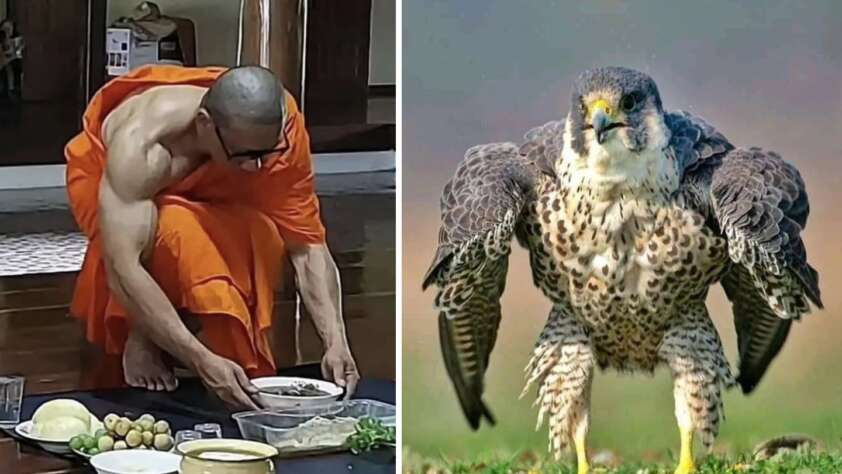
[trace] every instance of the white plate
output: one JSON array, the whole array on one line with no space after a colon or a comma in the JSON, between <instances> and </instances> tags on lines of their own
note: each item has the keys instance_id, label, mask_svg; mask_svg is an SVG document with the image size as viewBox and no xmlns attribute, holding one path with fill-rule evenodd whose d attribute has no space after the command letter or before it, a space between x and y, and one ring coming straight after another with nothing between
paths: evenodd
<instances>
[{"instance_id":1,"label":"white plate","mask_svg":"<svg viewBox=\"0 0 842 474\"><path fill-rule=\"evenodd\" d=\"M118 451L110 451L96 455L90 458L90 464L100 474L124 474L140 472L147 474L161 474L178 473L181 461L181 456L176 454L151 450L120 450ZM138 471L139 467L143 467L143 471Z\"/></svg>"},{"instance_id":2,"label":"white plate","mask_svg":"<svg viewBox=\"0 0 842 474\"><path fill-rule=\"evenodd\" d=\"M318 389L328 393L327 395L315 396L295 396L277 395L260 392L257 397L263 405L268 408L285 408L310 407L324 405L339 399L343 393L342 388L330 382L314 379L295 377L264 377L251 380L252 384L261 389L266 388L282 386L291 386L305 384L310 384L315 385Z\"/></svg>"},{"instance_id":3,"label":"white plate","mask_svg":"<svg viewBox=\"0 0 842 474\"><path fill-rule=\"evenodd\" d=\"M79 450L77 450L73 449L72 452L78 456L85 459L90 459L92 456ZM150 448L147 448L147 450L152 450L160 452L175 453L175 451L174 447L167 451L161 451ZM144 449L134 448L128 448L125 450L142 450ZM107 451L105 452L109 452L111 451Z\"/></svg>"},{"instance_id":4,"label":"white plate","mask_svg":"<svg viewBox=\"0 0 842 474\"><path fill-rule=\"evenodd\" d=\"M81 451L75 449L71 449L72 453L73 453L82 458L87 459L89 459L93 456L88 455L88 454Z\"/></svg>"},{"instance_id":5,"label":"white plate","mask_svg":"<svg viewBox=\"0 0 842 474\"><path fill-rule=\"evenodd\" d=\"M49 452L59 454L66 454L71 452L69 445L69 439L65 440L59 440L43 438L40 437L31 433L33 424L31 420L18 424L15 428L16 433L23 438L36 443L41 448Z\"/></svg>"},{"instance_id":6,"label":"white plate","mask_svg":"<svg viewBox=\"0 0 842 474\"><path fill-rule=\"evenodd\" d=\"M33 424L31 420L27 420L15 426L15 432L23 438L36 443L43 449L49 452L59 454L67 454L72 452L69 443L71 438L61 439L47 438L41 437L32 433ZM98 430L103 428L103 424L95 417L91 414L91 431L89 434L93 435Z\"/></svg>"}]
</instances>

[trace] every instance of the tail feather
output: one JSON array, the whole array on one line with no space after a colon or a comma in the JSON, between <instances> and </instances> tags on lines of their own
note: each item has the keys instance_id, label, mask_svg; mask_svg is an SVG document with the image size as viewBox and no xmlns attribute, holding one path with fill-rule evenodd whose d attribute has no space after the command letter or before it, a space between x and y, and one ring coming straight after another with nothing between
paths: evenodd
<instances>
[{"instance_id":1,"label":"tail feather","mask_svg":"<svg viewBox=\"0 0 842 474\"><path fill-rule=\"evenodd\" d=\"M744 394L752 393L766 372L771 362L779 353L788 336L791 327L792 319L769 318L764 321L758 321L758 328L752 336L753 341L752 347L745 347L741 352L739 373L737 380Z\"/></svg>"},{"instance_id":2,"label":"tail feather","mask_svg":"<svg viewBox=\"0 0 842 474\"><path fill-rule=\"evenodd\" d=\"M468 378L461 367L459 355L453 343L453 332L445 314L441 312L439 319L440 344L446 368L452 381L463 412L469 424L473 430L477 430L483 418L492 425L496 425L496 420L482 399L483 384L482 384L483 370L477 370L476 375Z\"/></svg>"}]
</instances>

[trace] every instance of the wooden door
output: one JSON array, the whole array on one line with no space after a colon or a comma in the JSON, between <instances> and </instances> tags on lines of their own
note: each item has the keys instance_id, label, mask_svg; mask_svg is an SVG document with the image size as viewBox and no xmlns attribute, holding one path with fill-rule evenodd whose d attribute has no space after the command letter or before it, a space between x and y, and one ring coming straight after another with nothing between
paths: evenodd
<instances>
[{"instance_id":1,"label":"wooden door","mask_svg":"<svg viewBox=\"0 0 842 474\"><path fill-rule=\"evenodd\" d=\"M20 96L12 98L0 98L0 165L58 164L64 162L63 149L68 140L81 129L81 116L90 95L102 81L102 52L104 40L105 0L8 0L8 15L15 23L17 31L23 36L25 47L21 63Z\"/></svg>"},{"instance_id":2,"label":"wooden door","mask_svg":"<svg viewBox=\"0 0 842 474\"><path fill-rule=\"evenodd\" d=\"M309 125L332 125L363 124L367 122L367 113L371 11L371 0L336 1L326 0L311 0L309 4L306 46L305 113Z\"/></svg>"},{"instance_id":3,"label":"wooden door","mask_svg":"<svg viewBox=\"0 0 842 474\"><path fill-rule=\"evenodd\" d=\"M14 0L14 19L26 42L23 60L22 98L24 102L74 103L84 98L83 84L84 70L87 2L82 0Z\"/></svg>"},{"instance_id":4,"label":"wooden door","mask_svg":"<svg viewBox=\"0 0 842 474\"><path fill-rule=\"evenodd\" d=\"M285 86L295 97L304 111L308 126L365 124L367 120L370 33L371 25L371 0L338 1L334 0L245 0L244 8L241 64L260 64L273 70L282 80Z\"/></svg>"}]
</instances>

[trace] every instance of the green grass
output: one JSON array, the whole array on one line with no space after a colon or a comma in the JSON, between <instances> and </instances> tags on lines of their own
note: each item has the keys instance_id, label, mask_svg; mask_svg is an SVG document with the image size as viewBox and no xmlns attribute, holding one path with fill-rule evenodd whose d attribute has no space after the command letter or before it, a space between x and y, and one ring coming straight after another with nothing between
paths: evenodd
<instances>
[{"instance_id":1,"label":"green grass","mask_svg":"<svg viewBox=\"0 0 842 474\"><path fill-rule=\"evenodd\" d=\"M475 433L468 427L449 382L436 365L417 362L406 356L404 374L415 374L404 378L403 401L403 442L419 455L430 457L470 458L478 453L502 454L526 451L545 452L547 447L547 428L535 429L537 410L531 406L535 396L534 391L518 400L522 383L519 371L505 366L508 361L498 361L497 371L490 373L486 400L497 420L496 427L484 426ZM837 446L842 434L842 389L832 371L780 371L771 375L769 386L750 396L745 396L735 389L725 395L725 418L713 450L721 455L751 451L758 443L787 434L805 434L828 446ZM674 416L672 385L669 374L662 370L654 378L640 375L599 374L594 382L589 447L595 451L609 450L626 459L649 459L661 457L678 448L679 438Z\"/></svg>"},{"instance_id":2,"label":"green grass","mask_svg":"<svg viewBox=\"0 0 842 474\"><path fill-rule=\"evenodd\" d=\"M432 474L481 472L488 473L548 472L562 474L575 473L572 457L558 464L548 461L546 428L535 430L534 391L519 400L521 377L517 360L497 359L497 372L491 373L487 401L497 419L496 427L484 426L475 433L469 429L446 377L435 364L411 354L404 359L405 369L404 388L403 444L408 447L404 458L405 472ZM725 401L726 415L711 458L699 461L699 473L753 473L842 474L842 402L842 388L832 370L782 370L771 374L767 388L747 397L736 390L728 391ZM593 465L592 474L671 474L675 466L674 456L680 442L673 412L672 384L668 373L661 371L654 376L599 374L594 384L589 448L593 452L610 451L624 463L612 470ZM817 440L828 453L802 453L771 462L747 463L746 456L760 443L779 436L802 433Z\"/></svg>"},{"instance_id":3,"label":"green grass","mask_svg":"<svg viewBox=\"0 0 842 474\"><path fill-rule=\"evenodd\" d=\"M575 463L571 461L557 463L529 452L525 452L512 456L482 457L474 460L437 458L425 458L405 449L403 457L404 473L443 474L463 474L476 473L499 474L522 473L576 474ZM714 456L709 456L698 463L698 474L835 474L842 473L842 456L837 452L791 451L779 454L768 460L754 461L747 455L729 458ZM640 462L625 463L611 467L598 465L591 465L591 474L672 474L675 467L675 460L648 463Z\"/></svg>"},{"instance_id":4,"label":"green grass","mask_svg":"<svg viewBox=\"0 0 842 474\"><path fill-rule=\"evenodd\" d=\"M506 310L486 378L484 398L498 423L492 427L485 424L475 432L468 427L441 359L437 329L427 296L409 292L404 307L402 418L402 442L413 461L404 465L413 466L412 472L518 472L530 469L530 461L557 473L571 472L572 463L547 463L547 426L536 430L535 389L519 400L524 369L549 307L529 288L529 275L511 276L504 302ZM748 396L734 389L724 394L725 416L711 457L700 472L793 473L804 467L803 473L842 474L837 458L842 450L842 392L838 367L842 364L842 348L837 341L842 327L842 307L837 304L795 326L783 352L776 358L757 390ZM679 437L675 419L672 381L667 369L661 369L652 377L638 373L626 375L597 371L592 391L588 448L592 453L611 452L626 464L613 473L637 473L641 466L650 467L639 474L672 473ZM743 456L764 441L790 434L803 434L818 441L829 454L803 454L781 463L752 464L745 471L734 470ZM710 303L730 361L736 371L736 346L730 309L719 293ZM594 474L612 473L595 469Z\"/></svg>"},{"instance_id":5,"label":"green grass","mask_svg":"<svg viewBox=\"0 0 842 474\"><path fill-rule=\"evenodd\" d=\"M404 352L403 419L403 443L424 458L474 459L477 454L502 455L527 451L545 453L547 448L547 428L535 429L537 410L532 406L535 396L534 390L518 400L522 385L522 371L532 338L509 341L505 356L493 357L493 369L488 372L485 400L498 421L495 427L485 425L475 432L468 427L436 352L428 349ZM835 367L842 362L842 355L838 352L814 356L822 362L805 361L808 352L792 350L770 371L762 387L748 397L734 389L725 394L725 418L714 447L715 454L732 455L752 451L757 444L776 437L791 434L805 434L828 446L838 446L842 435L842 388ZM608 450L627 460L663 459L665 454L678 449L679 437L675 420L671 376L662 369L653 377L637 374L598 373L594 382L591 407L591 423L588 446L594 451Z\"/></svg>"}]
</instances>

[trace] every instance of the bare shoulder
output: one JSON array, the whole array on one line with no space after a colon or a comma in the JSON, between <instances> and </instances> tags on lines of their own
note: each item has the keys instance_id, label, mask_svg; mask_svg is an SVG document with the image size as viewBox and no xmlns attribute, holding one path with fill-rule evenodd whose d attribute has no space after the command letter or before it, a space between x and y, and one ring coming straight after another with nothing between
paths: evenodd
<instances>
[{"instance_id":1,"label":"bare shoulder","mask_svg":"<svg viewBox=\"0 0 842 474\"><path fill-rule=\"evenodd\" d=\"M159 143L154 141L141 142L133 139L129 134L123 135L118 133L112 138L108 153L105 176L108 184L115 194L125 201L130 201L150 199L161 189L167 185L169 180L172 159L169 151Z\"/></svg>"},{"instance_id":2,"label":"bare shoulder","mask_svg":"<svg viewBox=\"0 0 842 474\"><path fill-rule=\"evenodd\" d=\"M144 94L152 113L156 119L167 119L175 126L184 126L192 120L204 94L208 88L192 85L169 85L155 87L147 90Z\"/></svg>"},{"instance_id":3,"label":"bare shoulder","mask_svg":"<svg viewBox=\"0 0 842 474\"><path fill-rule=\"evenodd\" d=\"M101 132L103 140L107 146L114 136L128 132L137 135L142 134L156 139L179 131L190 125L206 88L189 85L158 86L136 92L128 96L108 114L103 123Z\"/></svg>"},{"instance_id":4,"label":"bare shoulder","mask_svg":"<svg viewBox=\"0 0 842 474\"><path fill-rule=\"evenodd\" d=\"M164 138L181 132L192 123L197 108L205 89L197 86L176 85L155 87L128 97L110 113L103 124L102 137L107 153L106 177L116 193L125 199L149 199L169 183L171 177L172 155L162 144Z\"/></svg>"}]
</instances>

